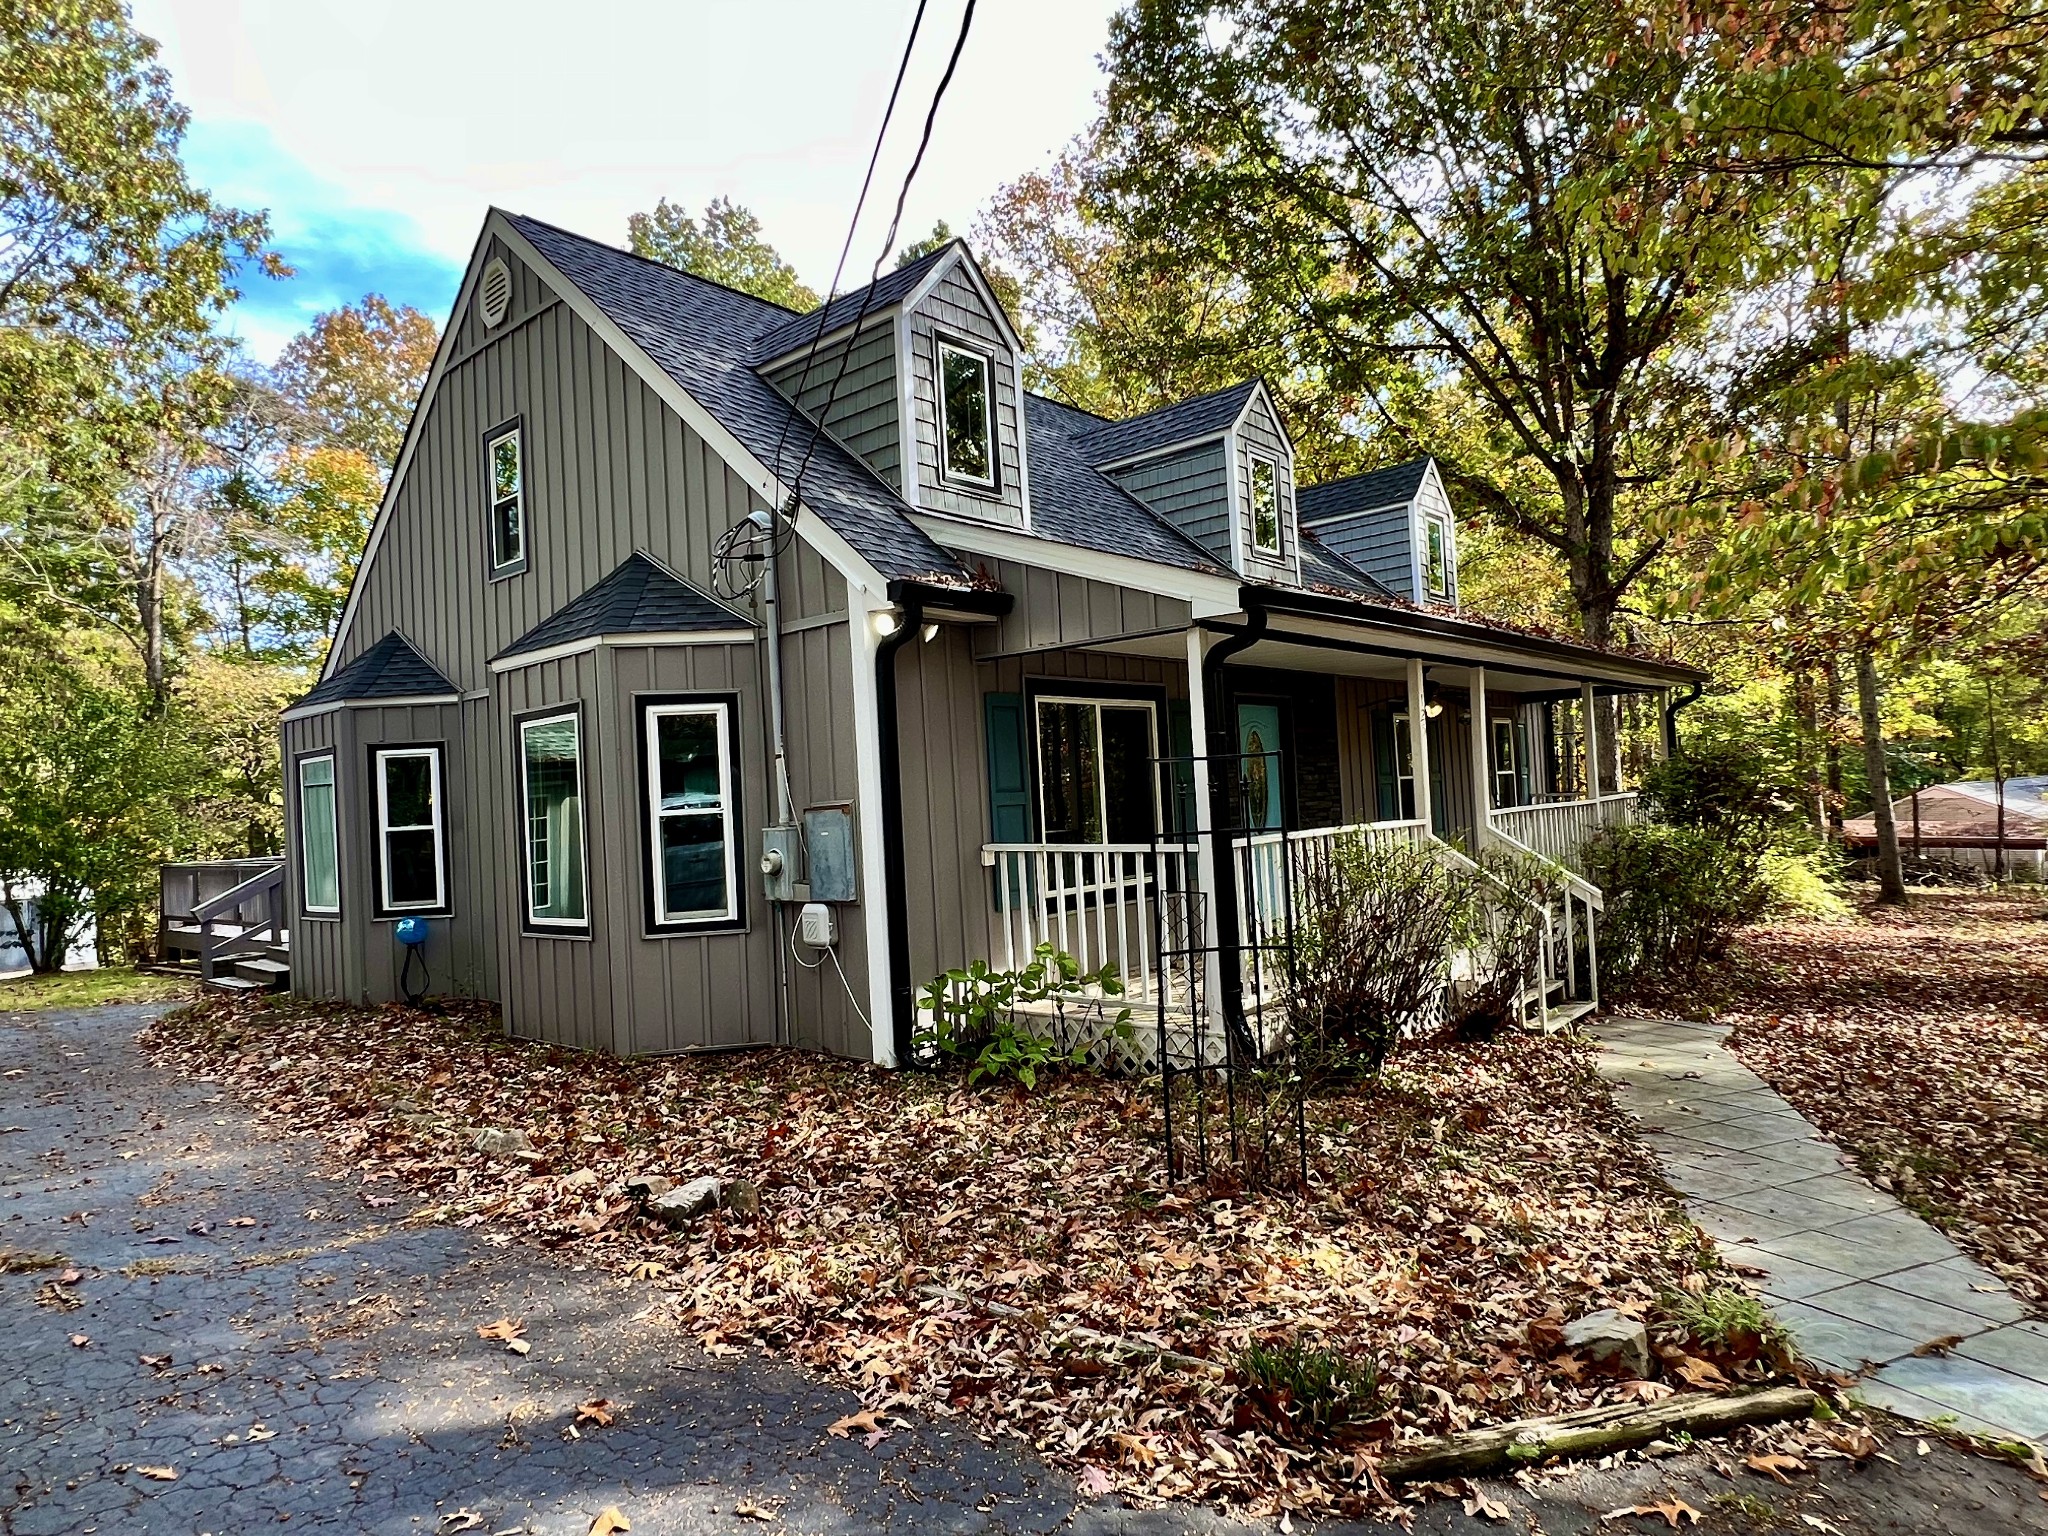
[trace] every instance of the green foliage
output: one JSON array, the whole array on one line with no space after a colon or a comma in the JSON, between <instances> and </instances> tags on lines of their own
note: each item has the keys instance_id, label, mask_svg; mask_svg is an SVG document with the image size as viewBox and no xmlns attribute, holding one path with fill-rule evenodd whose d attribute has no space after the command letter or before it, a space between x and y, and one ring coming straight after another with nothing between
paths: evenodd
<instances>
[{"instance_id":1,"label":"green foliage","mask_svg":"<svg viewBox=\"0 0 2048 1536\"><path fill-rule=\"evenodd\" d=\"M1759 848L1794 815L1790 799L1763 761L1740 743L1700 741L1683 752L1652 765L1641 778L1640 803L1647 816L1672 826L1709 831L1738 846Z\"/></svg>"},{"instance_id":2,"label":"green foliage","mask_svg":"<svg viewBox=\"0 0 2048 1536\"><path fill-rule=\"evenodd\" d=\"M631 214L628 222L630 245L634 253L800 312L816 309L821 300L762 236L760 220L743 206L725 198L713 198L699 220L663 197L652 212Z\"/></svg>"},{"instance_id":3,"label":"green foliage","mask_svg":"<svg viewBox=\"0 0 2048 1536\"><path fill-rule=\"evenodd\" d=\"M1787 1333L1758 1298L1733 1285L1716 1285L1697 1293L1677 1292L1666 1295L1664 1305L1668 1319L1681 1330L1694 1351L1711 1359L1747 1361L1766 1354L1783 1353L1787 1344Z\"/></svg>"},{"instance_id":4,"label":"green foliage","mask_svg":"<svg viewBox=\"0 0 2048 1536\"><path fill-rule=\"evenodd\" d=\"M1582 855L1587 878L1604 892L1605 908L1600 929L1600 959L1604 987L1614 993L1651 986L1690 984L1707 964L1723 955L1736 932L1765 915L1771 895L1761 869L1762 847L1733 838L1724 830L1708 825L1674 825L1652 822L1612 826L1589 840Z\"/></svg>"},{"instance_id":5,"label":"green foliage","mask_svg":"<svg viewBox=\"0 0 2048 1536\"><path fill-rule=\"evenodd\" d=\"M92 969L34 974L0 981L0 1012L38 1010L67 1010L107 1005L173 1001L190 996L193 984L187 979L140 972L124 966L110 965Z\"/></svg>"},{"instance_id":6,"label":"green foliage","mask_svg":"<svg viewBox=\"0 0 2048 1536\"><path fill-rule=\"evenodd\" d=\"M359 303L316 316L310 327L285 347L273 373L279 393L303 416L291 432L292 440L328 451L351 451L367 460L378 483L395 462L440 341L438 326L429 316L410 306L395 306L379 294L366 295Z\"/></svg>"},{"instance_id":7,"label":"green foliage","mask_svg":"<svg viewBox=\"0 0 2048 1536\"><path fill-rule=\"evenodd\" d=\"M932 979L918 1000L929 1021L914 1038L913 1047L923 1059L968 1061L968 1082L1012 1080L1032 1089L1043 1072L1084 1065L1090 1049L1102 1037L1128 1041L1132 1034L1131 1009L1123 1006L1103 1027L1095 1021L1125 989L1112 964L1084 973L1074 957L1042 942L1029 963L1014 970L995 969L980 960ZM1020 1011L1049 1004L1043 1013Z\"/></svg>"},{"instance_id":8,"label":"green foliage","mask_svg":"<svg viewBox=\"0 0 2048 1536\"><path fill-rule=\"evenodd\" d=\"M1376 1364L1352 1359L1297 1335L1273 1343L1254 1341L1245 1348L1237 1363L1248 1392L1276 1415L1295 1438L1310 1442L1325 1442L1340 1437L1345 1429L1378 1416L1386 1408Z\"/></svg>"}]
</instances>

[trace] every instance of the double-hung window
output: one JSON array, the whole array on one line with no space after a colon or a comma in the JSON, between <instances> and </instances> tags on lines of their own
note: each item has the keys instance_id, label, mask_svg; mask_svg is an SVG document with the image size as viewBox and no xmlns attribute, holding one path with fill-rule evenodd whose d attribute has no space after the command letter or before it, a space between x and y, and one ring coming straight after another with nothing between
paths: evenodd
<instances>
[{"instance_id":1,"label":"double-hung window","mask_svg":"<svg viewBox=\"0 0 2048 1536\"><path fill-rule=\"evenodd\" d=\"M1143 699L1038 697L1036 707L1041 839L1047 843L1126 844L1150 842L1158 826L1153 777L1157 746L1157 712L1154 704Z\"/></svg>"},{"instance_id":2,"label":"double-hung window","mask_svg":"<svg viewBox=\"0 0 2048 1536\"><path fill-rule=\"evenodd\" d=\"M298 760L299 813L302 908L307 915L338 915L340 908L335 758L332 752L302 757Z\"/></svg>"},{"instance_id":3,"label":"double-hung window","mask_svg":"<svg viewBox=\"0 0 2048 1536\"><path fill-rule=\"evenodd\" d=\"M585 930L588 924L581 769L580 713L573 708L527 717L519 722L522 813L528 926L537 930Z\"/></svg>"},{"instance_id":4,"label":"double-hung window","mask_svg":"<svg viewBox=\"0 0 2048 1536\"><path fill-rule=\"evenodd\" d=\"M376 796L379 911L386 914L441 911L447 907L444 833L442 752L438 745L375 748L372 752L372 770Z\"/></svg>"},{"instance_id":5,"label":"double-hung window","mask_svg":"<svg viewBox=\"0 0 2048 1536\"><path fill-rule=\"evenodd\" d=\"M1450 551L1451 539L1450 526L1444 518L1432 515L1425 522L1425 578L1428 595L1441 599L1448 599L1450 595Z\"/></svg>"},{"instance_id":6,"label":"double-hung window","mask_svg":"<svg viewBox=\"0 0 2048 1536\"><path fill-rule=\"evenodd\" d=\"M1414 771L1413 740L1410 729L1410 716L1404 712L1397 712L1388 717L1391 729L1391 758L1395 791L1395 819L1413 821L1417 815Z\"/></svg>"},{"instance_id":7,"label":"double-hung window","mask_svg":"<svg viewBox=\"0 0 2048 1536\"><path fill-rule=\"evenodd\" d=\"M1254 457L1251 461L1252 540L1255 551L1277 557L1282 553L1281 516L1278 466L1274 461Z\"/></svg>"},{"instance_id":8,"label":"double-hung window","mask_svg":"<svg viewBox=\"0 0 2048 1536\"><path fill-rule=\"evenodd\" d=\"M1495 807L1508 808L1517 805L1519 780L1515 722L1507 717L1490 720L1493 763L1494 801Z\"/></svg>"},{"instance_id":9,"label":"double-hung window","mask_svg":"<svg viewBox=\"0 0 2048 1536\"><path fill-rule=\"evenodd\" d=\"M487 534L490 546L491 571L494 576L514 574L526 566L526 523L524 513L524 473L522 431L516 420L493 430L486 438L485 449L489 514Z\"/></svg>"},{"instance_id":10,"label":"double-hung window","mask_svg":"<svg viewBox=\"0 0 2048 1536\"><path fill-rule=\"evenodd\" d=\"M942 467L944 478L986 490L997 488L995 447L993 375L989 358L940 338L937 345L939 367Z\"/></svg>"},{"instance_id":11,"label":"double-hung window","mask_svg":"<svg viewBox=\"0 0 2048 1536\"><path fill-rule=\"evenodd\" d=\"M737 924L742 917L737 865L737 812L733 746L734 704L730 697L645 699L642 704L643 779L645 792L649 922L655 930Z\"/></svg>"}]
</instances>

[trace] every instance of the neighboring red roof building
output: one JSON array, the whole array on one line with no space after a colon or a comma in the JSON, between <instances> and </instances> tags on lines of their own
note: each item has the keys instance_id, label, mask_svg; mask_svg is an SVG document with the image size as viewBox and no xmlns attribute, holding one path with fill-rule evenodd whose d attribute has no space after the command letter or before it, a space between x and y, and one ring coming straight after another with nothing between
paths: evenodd
<instances>
[{"instance_id":1,"label":"neighboring red roof building","mask_svg":"<svg viewBox=\"0 0 2048 1536\"><path fill-rule=\"evenodd\" d=\"M1922 788L1918 793L1917 821L1922 848L1994 848L1999 842L1998 786L1992 781L1965 781ZM2005 779L2004 845L2011 851L2048 849L2048 775ZM1910 846L1916 822L1915 795L1898 797L1892 804L1902 846ZM1874 845L1876 836L1873 818L1866 816L1844 822L1844 840L1851 846Z\"/></svg>"}]
</instances>

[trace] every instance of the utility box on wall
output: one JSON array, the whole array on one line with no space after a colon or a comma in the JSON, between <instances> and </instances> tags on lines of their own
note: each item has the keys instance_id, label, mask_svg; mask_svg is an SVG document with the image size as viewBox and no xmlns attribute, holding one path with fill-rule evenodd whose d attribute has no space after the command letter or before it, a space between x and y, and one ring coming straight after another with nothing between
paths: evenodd
<instances>
[{"instance_id":1,"label":"utility box on wall","mask_svg":"<svg viewBox=\"0 0 2048 1536\"><path fill-rule=\"evenodd\" d=\"M810 900L821 902L852 903L858 899L852 813L848 805L811 807L801 813L808 864Z\"/></svg>"}]
</instances>

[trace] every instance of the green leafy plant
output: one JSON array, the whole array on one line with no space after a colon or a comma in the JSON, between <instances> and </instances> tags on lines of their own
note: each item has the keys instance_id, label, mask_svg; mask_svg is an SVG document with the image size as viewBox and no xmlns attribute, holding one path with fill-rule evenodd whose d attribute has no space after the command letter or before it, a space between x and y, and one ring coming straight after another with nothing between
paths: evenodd
<instances>
[{"instance_id":1,"label":"green leafy plant","mask_svg":"<svg viewBox=\"0 0 2048 1536\"><path fill-rule=\"evenodd\" d=\"M1049 1071L1085 1065L1090 1050L1105 1036L1121 1041L1132 1037L1131 1009L1122 1007L1110 1018L1106 1008L1125 991L1114 964L1084 972L1074 957L1042 942L1026 965L1007 971L980 962L936 976L920 993L920 1011L930 1021L914 1036L913 1047L926 1062L967 1061L969 1085L986 1080L1013 1080L1030 1089ZM1046 1004L1040 1013L1023 1012Z\"/></svg>"},{"instance_id":2,"label":"green leafy plant","mask_svg":"<svg viewBox=\"0 0 2048 1536\"><path fill-rule=\"evenodd\" d=\"M1385 1406L1376 1364L1351 1358L1296 1336L1276 1342L1253 1341L1241 1354L1237 1363L1249 1397L1299 1439L1325 1441L1339 1437L1345 1428L1378 1416Z\"/></svg>"},{"instance_id":3,"label":"green leafy plant","mask_svg":"<svg viewBox=\"0 0 2048 1536\"><path fill-rule=\"evenodd\" d=\"M1734 1286L1719 1285L1697 1293L1673 1293L1664 1305L1671 1322L1682 1331L1690 1344L1705 1356L1744 1361L1783 1351L1786 1333L1756 1297Z\"/></svg>"},{"instance_id":4,"label":"green leafy plant","mask_svg":"<svg viewBox=\"0 0 2048 1536\"><path fill-rule=\"evenodd\" d=\"M1705 966L1725 954L1736 932L1765 916L1772 894L1762 870L1761 851L1705 826L1641 823L1611 826L1589 840L1582 854L1587 878L1605 893L1600 960L1604 986L1617 991L1689 984L1697 980Z\"/></svg>"}]
</instances>

